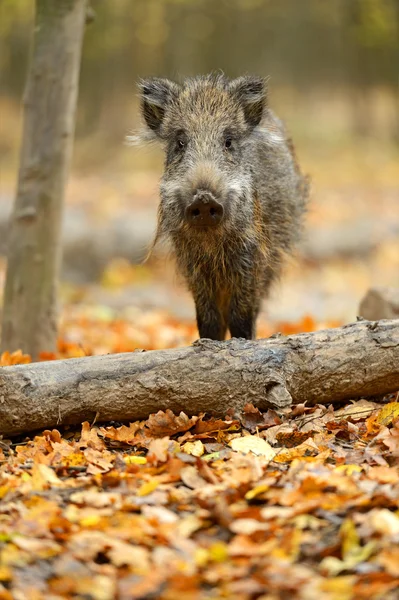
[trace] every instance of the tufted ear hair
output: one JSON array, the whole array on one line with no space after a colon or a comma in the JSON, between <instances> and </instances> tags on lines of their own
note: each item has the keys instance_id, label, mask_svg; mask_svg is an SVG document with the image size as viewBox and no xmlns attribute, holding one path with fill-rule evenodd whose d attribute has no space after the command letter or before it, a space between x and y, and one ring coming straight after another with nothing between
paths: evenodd
<instances>
[{"instance_id":1,"label":"tufted ear hair","mask_svg":"<svg viewBox=\"0 0 399 600\"><path fill-rule=\"evenodd\" d=\"M152 79L141 80L139 86L141 93L141 108L144 119L148 127L158 135L161 127L167 105L177 97L179 89L179 85L167 79L161 78L150 78Z\"/></svg>"},{"instance_id":2,"label":"tufted ear hair","mask_svg":"<svg viewBox=\"0 0 399 600\"><path fill-rule=\"evenodd\" d=\"M266 81L264 78L252 76L245 76L232 80L229 86L230 91L237 99L243 107L245 117L247 122L250 126L255 127L260 124L267 102L267 86Z\"/></svg>"}]
</instances>

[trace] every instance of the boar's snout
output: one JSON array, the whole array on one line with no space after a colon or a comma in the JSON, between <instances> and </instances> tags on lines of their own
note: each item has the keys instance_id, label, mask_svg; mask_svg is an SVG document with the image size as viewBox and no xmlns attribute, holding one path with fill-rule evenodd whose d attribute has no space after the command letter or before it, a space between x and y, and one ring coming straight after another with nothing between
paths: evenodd
<instances>
[{"instance_id":1,"label":"boar's snout","mask_svg":"<svg viewBox=\"0 0 399 600\"><path fill-rule=\"evenodd\" d=\"M194 196L193 200L187 207L185 211L185 216L187 221L190 225L202 227L216 226L221 222L224 212L223 206L217 201L211 192L204 190L198 190Z\"/></svg>"}]
</instances>

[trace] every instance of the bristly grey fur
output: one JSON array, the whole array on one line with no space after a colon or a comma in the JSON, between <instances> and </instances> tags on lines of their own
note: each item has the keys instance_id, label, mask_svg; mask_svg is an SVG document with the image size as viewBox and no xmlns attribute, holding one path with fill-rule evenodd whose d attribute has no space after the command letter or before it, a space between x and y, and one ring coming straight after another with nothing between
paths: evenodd
<instances>
[{"instance_id":1,"label":"bristly grey fur","mask_svg":"<svg viewBox=\"0 0 399 600\"><path fill-rule=\"evenodd\" d=\"M285 255L290 252L299 237L308 194L308 184L298 166L293 145L282 123L268 107L267 82L264 78L245 76L230 80L220 73L189 78L178 84L161 77L140 81L142 111L148 133L128 136L129 143L161 141L165 149L165 168L161 184L161 201L158 213L158 228L154 243L163 238L171 240L178 267L185 277L196 304L198 326L201 337L224 339L227 328L232 335L250 338L255 335L255 324L262 296L267 294L273 281L279 276ZM193 227L187 220L187 210L200 192L223 209L223 218L216 227Z\"/></svg>"}]
</instances>

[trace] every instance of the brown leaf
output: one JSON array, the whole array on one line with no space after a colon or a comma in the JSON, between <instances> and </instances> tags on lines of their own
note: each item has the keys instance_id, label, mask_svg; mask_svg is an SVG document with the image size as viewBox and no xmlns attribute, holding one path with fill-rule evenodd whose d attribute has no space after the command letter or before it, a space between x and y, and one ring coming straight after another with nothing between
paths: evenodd
<instances>
[{"instance_id":1,"label":"brown leaf","mask_svg":"<svg viewBox=\"0 0 399 600\"><path fill-rule=\"evenodd\" d=\"M148 453L147 458L148 462L153 463L162 462L166 462L168 458L168 449L171 443L169 436L161 438L156 438L151 440L148 446Z\"/></svg>"},{"instance_id":2,"label":"brown leaf","mask_svg":"<svg viewBox=\"0 0 399 600\"><path fill-rule=\"evenodd\" d=\"M166 412L160 410L155 414L151 414L145 424L146 428L151 435L155 437L163 437L172 435L181 432L187 431L195 424L198 419L196 416L189 418L183 411L177 416L169 409Z\"/></svg>"},{"instance_id":3,"label":"brown leaf","mask_svg":"<svg viewBox=\"0 0 399 600\"><path fill-rule=\"evenodd\" d=\"M101 451L105 449L105 444L103 440L98 437L98 429L94 427L91 428L89 422L83 422L82 425L81 437L79 443L78 441L78 446L83 449L84 448L91 448L98 451Z\"/></svg>"},{"instance_id":4,"label":"brown leaf","mask_svg":"<svg viewBox=\"0 0 399 600\"><path fill-rule=\"evenodd\" d=\"M312 433L317 433L312 431L308 432L301 432L297 430L292 430L291 432L285 431L280 432L276 434L276 439L281 446L285 448L292 448L298 446L310 437L311 437Z\"/></svg>"},{"instance_id":5,"label":"brown leaf","mask_svg":"<svg viewBox=\"0 0 399 600\"><path fill-rule=\"evenodd\" d=\"M115 493L97 491L96 489L92 489L73 493L70 497L70 501L76 504L84 506L90 506L96 508L101 508L109 506L118 506L120 503L120 495Z\"/></svg>"},{"instance_id":6,"label":"brown leaf","mask_svg":"<svg viewBox=\"0 0 399 600\"><path fill-rule=\"evenodd\" d=\"M262 430L281 423L281 419L276 412L270 409L265 413L261 413L259 409L253 406L253 404L247 403L244 408L241 417L241 422L244 428L253 433L258 430Z\"/></svg>"},{"instance_id":7,"label":"brown leaf","mask_svg":"<svg viewBox=\"0 0 399 600\"><path fill-rule=\"evenodd\" d=\"M202 460L198 457L196 463L198 470L199 474L207 481L212 484L214 484L219 483L219 479L213 470L207 463L206 461Z\"/></svg>"},{"instance_id":8,"label":"brown leaf","mask_svg":"<svg viewBox=\"0 0 399 600\"><path fill-rule=\"evenodd\" d=\"M101 434L106 438L112 440L129 444L133 444L137 433L142 426L142 422L138 421L128 425L130 426L123 425L117 428L113 427L101 427L100 430Z\"/></svg>"},{"instance_id":9,"label":"brown leaf","mask_svg":"<svg viewBox=\"0 0 399 600\"><path fill-rule=\"evenodd\" d=\"M110 550L108 550L107 554L110 559L112 564L118 567L124 565L128 565L134 567L134 569L141 573L149 571L150 567L150 558L149 551L145 548L126 543L125 541L113 540Z\"/></svg>"},{"instance_id":10,"label":"brown leaf","mask_svg":"<svg viewBox=\"0 0 399 600\"><path fill-rule=\"evenodd\" d=\"M291 416L294 417L300 416L304 414L306 412L307 406L306 408L306 403L302 403L294 406L291 411Z\"/></svg>"},{"instance_id":11,"label":"brown leaf","mask_svg":"<svg viewBox=\"0 0 399 600\"><path fill-rule=\"evenodd\" d=\"M399 578L399 546L390 548L386 548L375 558L376 562L382 566L388 573L394 577Z\"/></svg>"},{"instance_id":12,"label":"brown leaf","mask_svg":"<svg viewBox=\"0 0 399 600\"><path fill-rule=\"evenodd\" d=\"M84 453L85 457L88 463L90 463L87 468L87 474L93 474L104 473L111 470L113 467L113 458L110 452L100 452L91 448L85 448Z\"/></svg>"},{"instance_id":13,"label":"brown leaf","mask_svg":"<svg viewBox=\"0 0 399 600\"><path fill-rule=\"evenodd\" d=\"M196 467L189 465L180 470L180 475L181 479L186 486L192 489L199 489L207 485L207 482L200 476Z\"/></svg>"},{"instance_id":14,"label":"brown leaf","mask_svg":"<svg viewBox=\"0 0 399 600\"><path fill-rule=\"evenodd\" d=\"M237 420L228 420L228 421L220 419L211 418L204 421L204 415L201 415L195 425L194 432L196 434L208 433L221 431L222 430L226 430L238 427L239 423Z\"/></svg>"},{"instance_id":15,"label":"brown leaf","mask_svg":"<svg viewBox=\"0 0 399 600\"><path fill-rule=\"evenodd\" d=\"M390 452L395 456L399 456L399 421L396 421L393 427L390 429L384 426L381 431L375 438L375 440L381 440L386 447L388 447Z\"/></svg>"}]
</instances>

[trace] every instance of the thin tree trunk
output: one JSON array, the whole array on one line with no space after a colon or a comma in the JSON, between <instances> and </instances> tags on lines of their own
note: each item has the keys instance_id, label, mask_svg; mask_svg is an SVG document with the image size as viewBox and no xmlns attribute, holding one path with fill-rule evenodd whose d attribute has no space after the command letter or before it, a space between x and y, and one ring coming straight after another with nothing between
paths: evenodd
<instances>
[{"instance_id":1,"label":"thin tree trunk","mask_svg":"<svg viewBox=\"0 0 399 600\"><path fill-rule=\"evenodd\" d=\"M135 421L159 410L183 411L189 414L208 413L225 415L229 408L239 412L249 401L261 409L269 407L283 408L295 403L330 403L357 398L385 394L399 390L399 319L374 322L364 321L339 328L304 334L253 341L233 339L225 342L201 340L186 348L91 357L0 368L0 433L10 435L68 424L78 424L85 420L110 421Z\"/></svg>"},{"instance_id":2,"label":"thin tree trunk","mask_svg":"<svg viewBox=\"0 0 399 600\"><path fill-rule=\"evenodd\" d=\"M72 149L81 52L86 13L86 0L36 0L36 12L33 43L33 51L24 100L24 126L17 194L10 226L10 235L2 330L2 348L13 351L19 348L37 358L41 350L51 351L55 349L57 332L57 287L61 256L61 224L64 193Z\"/></svg>"}]
</instances>

